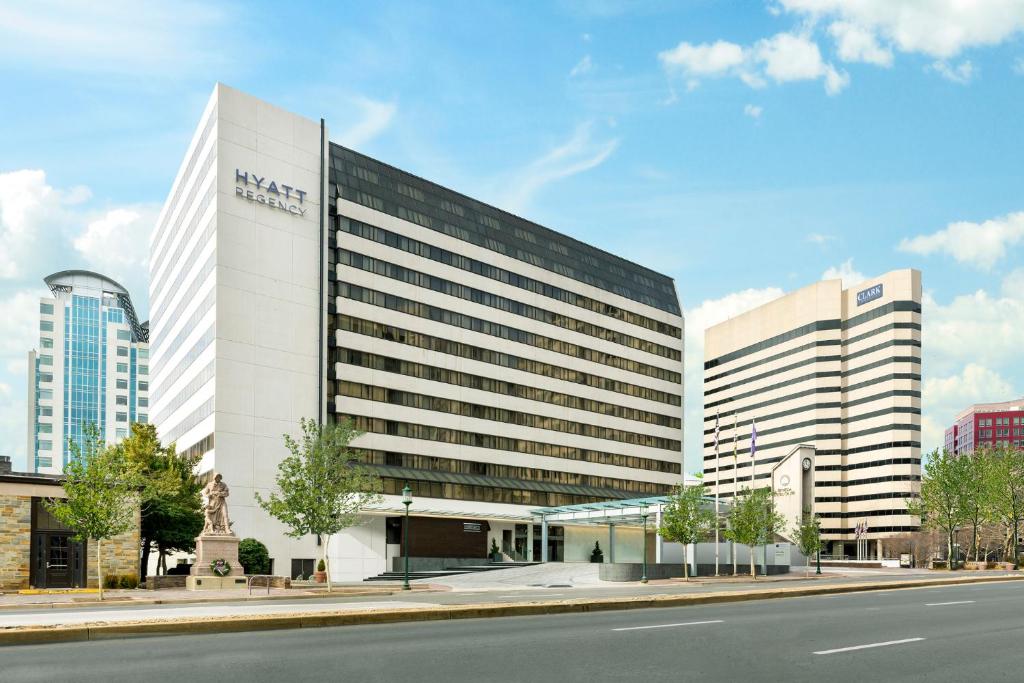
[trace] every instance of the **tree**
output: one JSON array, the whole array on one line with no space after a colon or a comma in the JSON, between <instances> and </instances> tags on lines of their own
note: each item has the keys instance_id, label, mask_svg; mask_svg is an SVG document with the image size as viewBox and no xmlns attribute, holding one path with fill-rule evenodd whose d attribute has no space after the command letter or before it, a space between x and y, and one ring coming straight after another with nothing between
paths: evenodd
<instances>
[{"instance_id":1,"label":"tree","mask_svg":"<svg viewBox=\"0 0 1024 683\"><path fill-rule=\"evenodd\" d=\"M748 488L744 488L729 511L729 526L726 530L726 537L735 542L749 546L751 575L756 581L754 546L763 545L774 540L775 534L784 526L784 519L776 510L771 489L763 488L752 491Z\"/></svg>"},{"instance_id":2,"label":"tree","mask_svg":"<svg viewBox=\"0 0 1024 683\"><path fill-rule=\"evenodd\" d=\"M954 567L954 536L957 528L968 520L963 491L968 486L970 463L970 457L953 455L944 449L940 451L937 449L928 456L922 479L920 500L908 502L907 508L910 514L921 518L922 526L942 531L946 537L948 564L951 571Z\"/></svg>"},{"instance_id":3,"label":"tree","mask_svg":"<svg viewBox=\"0 0 1024 683\"><path fill-rule=\"evenodd\" d=\"M1010 560L1016 565L1018 561L1017 551L1019 534L1019 524L1024 512L1024 451L1008 446L1000 446L990 452L989 487L987 498L993 518L999 520L1006 532L1006 543L1004 547L1004 557L1010 556Z\"/></svg>"},{"instance_id":4,"label":"tree","mask_svg":"<svg viewBox=\"0 0 1024 683\"><path fill-rule=\"evenodd\" d=\"M712 509L708 509L703 498L704 487L699 485L690 487L680 484L678 488L669 498L662 510L662 520L658 532L662 539L683 545L683 558L684 580L689 581L689 567L686 555L686 546L704 539L715 522L715 514Z\"/></svg>"},{"instance_id":5,"label":"tree","mask_svg":"<svg viewBox=\"0 0 1024 683\"><path fill-rule=\"evenodd\" d=\"M263 543L253 538L246 538L239 542L238 553L239 562L242 566L245 573L250 575L269 574L270 570L270 561L268 549Z\"/></svg>"},{"instance_id":6,"label":"tree","mask_svg":"<svg viewBox=\"0 0 1024 683\"><path fill-rule=\"evenodd\" d=\"M322 556L327 574L327 589L331 590L330 566L327 547L331 536L357 523L360 511L367 506L380 501L380 480L375 474L359 464L357 454L349 449L350 442L361 435L349 419L337 424L319 424L314 420L302 418L301 422L302 436L300 442L284 434L285 444L291 454L279 463L276 479L277 490L265 499L257 492L256 499L261 507L289 528L288 535L296 539L311 534L322 538Z\"/></svg>"},{"instance_id":7,"label":"tree","mask_svg":"<svg viewBox=\"0 0 1024 683\"><path fill-rule=\"evenodd\" d=\"M967 460L964 464L963 485L960 491L960 503L965 521L972 525L972 536L971 547L976 563L979 558L980 529L990 518L992 506L989 497L991 486L992 455L988 448L975 451L973 454L956 456Z\"/></svg>"},{"instance_id":8,"label":"tree","mask_svg":"<svg viewBox=\"0 0 1024 683\"><path fill-rule=\"evenodd\" d=\"M813 514L809 508L805 508L801 517L795 520L794 535L797 539L799 548L806 558L805 575L809 574L809 567L810 557L820 551L823 546L820 529L820 521L817 515Z\"/></svg>"},{"instance_id":9,"label":"tree","mask_svg":"<svg viewBox=\"0 0 1024 683\"><path fill-rule=\"evenodd\" d=\"M144 481L140 504L141 512L141 566L146 572L151 550L156 549L159 554L157 573L166 572L166 555L175 551L192 552L195 547L195 539L202 530L204 521L200 492L202 488L193 474L201 456L188 457L177 453L173 444L165 447L160 443L154 424L131 424L131 434L116 446L123 450L128 461L136 465Z\"/></svg>"},{"instance_id":10,"label":"tree","mask_svg":"<svg viewBox=\"0 0 1024 683\"><path fill-rule=\"evenodd\" d=\"M84 430L83 448L69 439L72 456L65 467L63 487L67 498L48 501L44 503L51 514L63 524L76 532L75 541L96 540L99 600L103 601L103 583L102 547L103 541L128 531L135 525L138 493L142 480L138 467L126 458L123 449L107 446L103 442L99 432L94 425L87 425Z\"/></svg>"}]
</instances>

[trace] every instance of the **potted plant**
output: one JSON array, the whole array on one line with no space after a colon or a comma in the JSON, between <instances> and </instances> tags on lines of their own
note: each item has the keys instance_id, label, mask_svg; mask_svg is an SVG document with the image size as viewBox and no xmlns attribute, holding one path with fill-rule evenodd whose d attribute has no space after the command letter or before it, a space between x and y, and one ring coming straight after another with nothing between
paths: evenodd
<instances>
[{"instance_id":1,"label":"potted plant","mask_svg":"<svg viewBox=\"0 0 1024 683\"><path fill-rule=\"evenodd\" d=\"M492 562L499 562L501 559L501 554L498 546L496 542L496 539L492 538L491 541L491 546L489 552L490 558Z\"/></svg>"},{"instance_id":2,"label":"potted plant","mask_svg":"<svg viewBox=\"0 0 1024 683\"><path fill-rule=\"evenodd\" d=\"M599 548L599 542L595 541L595 546L591 554L590 559L590 563L603 563L604 561L603 551Z\"/></svg>"},{"instance_id":3,"label":"potted plant","mask_svg":"<svg viewBox=\"0 0 1024 683\"><path fill-rule=\"evenodd\" d=\"M325 583L327 579L326 568L325 564L323 559L319 559L316 569L313 576L315 582L320 583Z\"/></svg>"}]
</instances>

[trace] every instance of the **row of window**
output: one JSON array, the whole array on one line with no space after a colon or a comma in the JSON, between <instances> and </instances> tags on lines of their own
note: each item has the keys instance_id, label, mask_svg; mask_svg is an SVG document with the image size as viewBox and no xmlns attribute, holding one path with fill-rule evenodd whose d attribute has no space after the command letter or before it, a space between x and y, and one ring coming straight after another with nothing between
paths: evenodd
<instances>
[{"instance_id":1,"label":"row of window","mask_svg":"<svg viewBox=\"0 0 1024 683\"><path fill-rule=\"evenodd\" d=\"M569 505L592 503L604 500L602 496L588 496L575 494L482 486L417 480L382 477L382 492L386 494L400 496L405 486L410 486L418 497L523 505L538 507L555 507Z\"/></svg>"},{"instance_id":2,"label":"row of window","mask_svg":"<svg viewBox=\"0 0 1024 683\"><path fill-rule=\"evenodd\" d=\"M891 441L844 449L816 449L816 456L846 456L879 450L902 448L920 448L920 442L914 441ZM780 455L769 458L756 458L757 466L781 461L785 456ZM746 460L738 463L737 468L741 469L752 466L751 460ZM704 457L705 462L716 460L714 455ZM715 467L705 467L704 472L715 472ZM721 470L732 469L732 464L722 465ZM804 441L814 441L805 436ZM720 458L724 459L728 454Z\"/></svg>"},{"instance_id":3,"label":"row of window","mask_svg":"<svg viewBox=\"0 0 1024 683\"><path fill-rule=\"evenodd\" d=\"M879 493L844 496L815 496L815 503L842 503L859 502L871 500L894 499L912 499L920 497L918 493L912 492L888 491Z\"/></svg>"},{"instance_id":4,"label":"row of window","mask_svg":"<svg viewBox=\"0 0 1024 683\"><path fill-rule=\"evenodd\" d=\"M446 234L567 277L678 315L680 311L673 284L670 279L563 235L382 164L332 143L330 161L331 197L340 197L441 233Z\"/></svg>"},{"instance_id":5,"label":"row of window","mask_svg":"<svg viewBox=\"0 0 1024 683\"><path fill-rule=\"evenodd\" d=\"M644 470L681 474L681 463L665 461L532 441L403 422L362 416L350 416L356 428L363 432L446 443L465 446L536 455Z\"/></svg>"},{"instance_id":6,"label":"row of window","mask_svg":"<svg viewBox=\"0 0 1024 683\"><path fill-rule=\"evenodd\" d=\"M166 417L173 414L184 402L193 397L200 388L213 379L215 371L215 360L211 360L198 374L183 387L173 399L162 407L156 418L158 424L163 422Z\"/></svg>"},{"instance_id":7,"label":"row of window","mask_svg":"<svg viewBox=\"0 0 1024 683\"><path fill-rule=\"evenodd\" d=\"M894 474L892 475L882 476L853 480L849 480L823 481L819 480L815 482L815 488L822 487L846 487L887 482L912 481L921 481L921 476L913 474Z\"/></svg>"},{"instance_id":8,"label":"row of window","mask_svg":"<svg viewBox=\"0 0 1024 683\"><path fill-rule=\"evenodd\" d=\"M787 432L793 429L826 424L848 424L858 421L894 414L900 414L921 415L920 408L896 406L844 418L837 417L827 418L818 418L771 428L758 429L758 437ZM860 432L847 432L843 437L849 439L862 434ZM707 449L714 448L714 440L703 443L703 447ZM761 418L762 423L768 422L766 418Z\"/></svg>"},{"instance_id":9,"label":"row of window","mask_svg":"<svg viewBox=\"0 0 1024 683\"><path fill-rule=\"evenodd\" d=\"M187 290L182 294L174 308L173 312L166 316L169 321L179 320L183 310L191 304L199 290L206 282L216 265L216 250L212 251L205 264L192 276ZM181 285L184 278L189 275L189 270L183 267L172 285L171 292L176 292ZM165 346L164 336L154 338L151 348L154 355L158 355L160 350ZM211 221L207 229L208 235L204 235L200 242L205 243L214 233L216 226L216 221ZM151 319L151 325L155 327L166 314L162 312L158 315L155 307ZM168 294L164 304L169 300L172 294ZM176 346L169 347L172 351Z\"/></svg>"},{"instance_id":10,"label":"row of window","mask_svg":"<svg viewBox=\"0 0 1024 683\"><path fill-rule=\"evenodd\" d=\"M344 249L337 249L337 264L351 267L421 288L430 290L492 308L514 315L524 317L592 337L677 361L681 360L681 354L679 350L554 312L418 271Z\"/></svg>"},{"instance_id":11,"label":"row of window","mask_svg":"<svg viewBox=\"0 0 1024 683\"><path fill-rule=\"evenodd\" d=\"M541 388L443 368L349 349L336 349L333 361L381 371L389 372L494 393L617 417L676 429L680 428L681 419L677 418L563 393L547 390Z\"/></svg>"},{"instance_id":12,"label":"row of window","mask_svg":"<svg viewBox=\"0 0 1024 683\"><path fill-rule=\"evenodd\" d=\"M681 452L681 441L545 416L404 391L345 381L337 382L336 390L338 395L418 409L445 413L467 417L571 434L676 452Z\"/></svg>"},{"instance_id":13,"label":"row of window","mask_svg":"<svg viewBox=\"0 0 1024 683\"><path fill-rule=\"evenodd\" d=\"M212 182L206 192L198 201L194 201L194 208L191 219L188 225L182 228L180 224L184 217L189 212L189 207L184 207L179 214L167 244L159 250L150 270L151 273L156 273L151 282L151 291L168 291L168 295L174 290L165 290L164 282L173 264L184 264L191 263L191 259L183 260L183 251L190 242L200 222L216 195L217 183ZM211 164L216 158L216 154L211 154L198 178L202 179L206 174ZM168 247L175 235L180 235L178 242L172 253ZM200 241L194 244L197 248L204 241Z\"/></svg>"},{"instance_id":14,"label":"row of window","mask_svg":"<svg viewBox=\"0 0 1024 683\"><path fill-rule=\"evenodd\" d=\"M375 322L343 315L337 318L338 329L415 347L517 370L589 387L613 392L675 406L681 406L681 398L677 395L583 372L530 359Z\"/></svg>"},{"instance_id":15,"label":"row of window","mask_svg":"<svg viewBox=\"0 0 1024 683\"><path fill-rule=\"evenodd\" d=\"M181 451L180 454L184 458L188 459L194 457L201 456L208 452L214 448L214 434L210 433L191 446Z\"/></svg>"},{"instance_id":16,"label":"row of window","mask_svg":"<svg viewBox=\"0 0 1024 683\"><path fill-rule=\"evenodd\" d=\"M913 390L893 390L845 402L820 402L761 416L757 418L763 422L811 410L845 409L881 400L899 397L920 398L921 392ZM713 425L704 430L704 434L710 434L714 432L714 426L716 417L723 428L729 427L728 421L723 419L729 416L741 414L752 415L753 411L761 408L781 404L791 400L819 393L832 393L840 390L836 387L828 387L820 388L816 388L803 391L778 399L766 401L743 408L733 409L714 414L707 415L704 419L705 423ZM736 428L748 426L753 418L747 420L739 421L732 423Z\"/></svg>"},{"instance_id":17,"label":"row of window","mask_svg":"<svg viewBox=\"0 0 1024 683\"><path fill-rule=\"evenodd\" d=\"M761 395L774 390L813 380L840 376L840 372L834 371L814 373L752 390L712 402L705 402L704 408L706 410L743 399ZM902 380L921 381L921 375L916 373L891 373L846 386L818 387L811 391L827 392L832 391L842 391L851 392L880 383ZM777 403L777 398L757 404L762 406ZM920 359L916 359L916 363L920 364Z\"/></svg>"},{"instance_id":18,"label":"row of window","mask_svg":"<svg viewBox=\"0 0 1024 683\"><path fill-rule=\"evenodd\" d=\"M404 298L363 287L342 282L337 284L339 296L440 323L508 340L565 355L677 384L681 382L680 373L649 365L630 359L598 351L569 342L537 334Z\"/></svg>"},{"instance_id":19,"label":"row of window","mask_svg":"<svg viewBox=\"0 0 1024 683\"><path fill-rule=\"evenodd\" d=\"M707 370L739 358L753 354L815 332L840 329L844 330L895 312L908 312L921 314L921 305L911 301L895 301L888 304L849 319L844 322L838 319L818 321L801 326L794 329L704 362L704 369Z\"/></svg>"},{"instance_id":20,"label":"row of window","mask_svg":"<svg viewBox=\"0 0 1024 683\"><path fill-rule=\"evenodd\" d=\"M542 482L554 484L608 489L640 495L660 495L671 489L671 485L560 471L516 466L376 450L360 451L359 460L367 464L391 467L398 467L449 473L491 477L526 482Z\"/></svg>"},{"instance_id":21,"label":"row of window","mask_svg":"<svg viewBox=\"0 0 1024 683\"><path fill-rule=\"evenodd\" d=\"M175 442L178 438L197 425L204 419L213 413L214 405L214 398L211 397L187 416L172 429L167 432L163 439L164 443L170 444Z\"/></svg>"},{"instance_id":22,"label":"row of window","mask_svg":"<svg viewBox=\"0 0 1024 683\"><path fill-rule=\"evenodd\" d=\"M604 315L669 336L681 338L683 333L680 328L609 304L463 255L371 225L340 216L336 218L338 229L347 233L500 282L515 287Z\"/></svg>"}]
</instances>

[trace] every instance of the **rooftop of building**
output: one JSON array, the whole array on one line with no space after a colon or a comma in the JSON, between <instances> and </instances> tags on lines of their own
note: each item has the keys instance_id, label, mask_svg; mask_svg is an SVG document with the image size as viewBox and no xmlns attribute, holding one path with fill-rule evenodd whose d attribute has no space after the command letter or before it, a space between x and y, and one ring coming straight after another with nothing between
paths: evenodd
<instances>
[{"instance_id":1,"label":"rooftop of building","mask_svg":"<svg viewBox=\"0 0 1024 683\"><path fill-rule=\"evenodd\" d=\"M344 165L358 166L377 175L376 180L367 179L366 174L347 173L332 179L332 190L343 196L344 189L355 190L343 198L407 220L410 216L400 215L398 195L402 206L415 206L418 210L415 222L429 228L485 247L566 276L581 280L605 290L676 315L681 315L678 298L672 278L576 239L332 142L330 153ZM380 202L373 204L359 193L371 195ZM401 191L394 183L400 183L413 191Z\"/></svg>"},{"instance_id":2,"label":"rooftop of building","mask_svg":"<svg viewBox=\"0 0 1024 683\"><path fill-rule=\"evenodd\" d=\"M108 293L116 297L119 306L124 311L133 334L133 341L140 342L149 342L149 336L148 321L140 324L130 294L124 286L108 276L92 271L81 269L70 269L57 272L43 278L46 285L55 296L61 293L72 293L76 287L103 293Z\"/></svg>"},{"instance_id":3,"label":"rooftop of building","mask_svg":"<svg viewBox=\"0 0 1024 683\"><path fill-rule=\"evenodd\" d=\"M993 403L981 403L970 406L959 413L956 418L956 423L974 413L984 413L1024 411L1024 397L1009 401Z\"/></svg>"}]
</instances>

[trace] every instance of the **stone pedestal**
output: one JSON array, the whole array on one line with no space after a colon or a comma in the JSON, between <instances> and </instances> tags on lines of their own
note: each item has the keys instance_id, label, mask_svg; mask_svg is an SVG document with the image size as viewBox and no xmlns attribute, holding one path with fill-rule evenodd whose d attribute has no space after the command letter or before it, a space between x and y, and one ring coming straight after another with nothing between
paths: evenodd
<instances>
[{"instance_id":1,"label":"stone pedestal","mask_svg":"<svg viewBox=\"0 0 1024 683\"><path fill-rule=\"evenodd\" d=\"M190 590L201 590L231 588L246 588L244 571L238 560L238 552L239 538L232 534L204 534L196 538L196 561L186 582L186 587ZM226 561L231 567L230 572L222 577L215 574L211 568L211 563L220 559Z\"/></svg>"}]
</instances>

